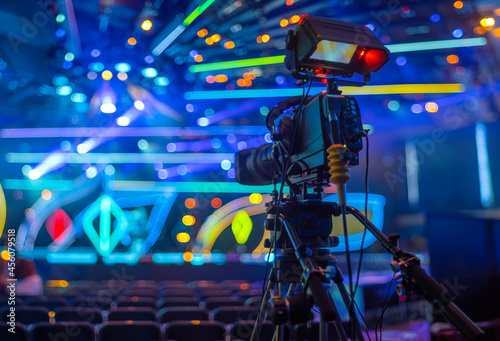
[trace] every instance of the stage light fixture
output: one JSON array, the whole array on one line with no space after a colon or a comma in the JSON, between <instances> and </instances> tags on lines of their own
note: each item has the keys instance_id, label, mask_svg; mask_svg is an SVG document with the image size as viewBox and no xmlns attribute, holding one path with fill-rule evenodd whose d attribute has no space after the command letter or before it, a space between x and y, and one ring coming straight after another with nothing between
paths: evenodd
<instances>
[{"instance_id":1,"label":"stage light fixture","mask_svg":"<svg viewBox=\"0 0 500 341\"><path fill-rule=\"evenodd\" d=\"M303 15L300 20L295 31L289 31L287 38L287 51L285 64L295 78L302 79L306 76L321 78L329 76L351 77L355 72L365 77L365 84L368 80L370 73L379 70L389 59L389 51L378 39L370 29L364 26L325 18Z\"/></svg>"}]
</instances>

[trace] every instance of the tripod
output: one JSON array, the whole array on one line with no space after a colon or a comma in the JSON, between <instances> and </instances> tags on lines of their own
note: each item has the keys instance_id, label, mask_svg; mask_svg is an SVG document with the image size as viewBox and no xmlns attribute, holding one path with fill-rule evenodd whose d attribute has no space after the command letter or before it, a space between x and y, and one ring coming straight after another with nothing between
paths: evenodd
<instances>
[{"instance_id":1,"label":"tripod","mask_svg":"<svg viewBox=\"0 0 500 341\"><path fill-rule=\"evenodd\" d=\"M335 241L328 237L331 226L331 217L340 215L340 208L336 203L309 202L299 203L285 202L280 216L268 219L267 226L273 226L276 218L279 235L276 241L277 248L282 250L279 260L271 271L268 282L250 340L256 341L268 307L271 307L272 320L277 327L273 339L279 341L284 340L284 325L287 321L293 324L305 323L310 320L310 310L314 304L319 308L320 322L319 341L328 341L328 322L332 321L340 340L364 340L352 300L344 286L342 275L335 259L324 246L335 246ZM469 340L481 340L485 333L473 322L453 303L446 290L420 267L420 260L414 255L398 248L399 235L393 234L388 238L381 232L359 211L345 204L345 212L352 215L365 225L368 231L373 234L386 250L393 255L394 260L390 265L394 272L401 272L403 280L400 286L399 294L415 292L424 296L453 325ZM342 322L337 308L328 289L333 282L335 284L349 313L350 326L346 327ZM277 283L279 295L268 302ZM283 298L285 285L289 285L287 299ZM296 294L295 291L299 284L303 287L302 293ZM277 211L271 206L268 213L273 214Z\"/></svg>"}]
</instances>

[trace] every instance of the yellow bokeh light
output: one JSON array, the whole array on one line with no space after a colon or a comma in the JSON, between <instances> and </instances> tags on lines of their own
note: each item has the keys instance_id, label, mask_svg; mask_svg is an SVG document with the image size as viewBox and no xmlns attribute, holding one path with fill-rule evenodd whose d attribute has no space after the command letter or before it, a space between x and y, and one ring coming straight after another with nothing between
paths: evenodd
<instances>
[{"instance_id":1,"label":"yellow bokeh light","mask_svg":"<svg viewBox=\"0 0 500 341\"><path fill-rule=\"evenodd\" d=\"M47 189L46 189L42 191L41 195L44 200L50 200L52 196L51 191Z\"/></svg>"},{"instance_id":2,"label":"yellow bokeh light","mask_svg":"<svg viewBox=\"0 0 500 341\"><path fill-rule=\"evenodd\" d=\"M51 318L55 317L55 312L53 311L49 311L48 316Z\"/></svg>"},{"instance_id":3,"label":"yellow bokeh light","mask_svg":"<svg viewBox=\"0 0 500 341\"><path fill-rule=\"evenodd\" d=\"M8 250L4 250L0 253L0 257L4 260L6 261L10 260L10 256Z\"/></svg>"},{"instance_id":4,"label":"yellow bokeh light","mask_svg":"<svg viewBox=\"0 0 500 341\"><path fill-rule=\"evenodd\" d=\"M210 37L205 39L205 43L208 45L212 45L213 43L212 37L211 39Z\"/></svg>"},{"instance_id":5,"label":"yellow bokeh light","mask_svg":"<svg viewBox=\"0 0 500 341\"><path fill-rule=\"evenodd\" d=\"M60 280L59 283L59 287L64 287L64 288L68 286L69 285L68 281L64 280Z\"/></svg>"},{"instance_id":6,"label":"yellow bokeh light","mask_svg":"<svg viewBox=\"0 0 500 341\"><path fill-rule=\"evenodd\" d=\"M146 20L142 23L141 27L143 30L148 31L152 28L152 22L150 20Z\"/></svg>"},{"instance_id":7,"label":"yellow bokeh light","mask_svg":"<svg viewBox=\"0 0 500 341\"><path fill-rule=\"evenodd\" d=\"M287 19L282 19L280 22L280 26L282 27L286 27L289 23Z\"/></svg>"},{"instance_id":8,"label":"yellow bokeh light","mask_svg":"<svg viewBox=\"0 0 500 341\"><path fill-rule=\"evenodd\" d=\"M118 79L122 81L124 81L128 79L128 75L124 72L119 72L117 75Z\"/></svg>"},{"instance_id":9,"label":"yellow bokeh light","mask_svg":"<svg viewBox=\"0 0 500 341\"><path fill-rule=\"evenodd\" d=\"M228 42L224 43L224 47L227 49L231 49L235 47L235 43L232 41L226 41Z\"/></svg>"},{"instance_id":10,"label":"yellow bokeh light","mask_svg":"<svg viewBox=\"0 0 500 341\"><path fill-rule=\"evenodd\" d=\"M190 320L191 324L196 325L200 325L201 324L200 320L191 320L191 322Z\"/></svg>"},{"instance_id":11,"label":"yellow bokeh light","mask_svg":"<svg viewBox=\"0 0 500 341\"><path fill-rule=\"evenodd\" d=\"M499 37L500 37L500 28L495 28L493 31L494 36Z\"/></svg>"},{"instance_id":12,"label":"yellow bokeh light","mask_svg":"<svg viewBox=\"0 0 500 341\"><path fill-rule=\"evenodd\" d=\"M185 215L184 217L183 215L182 221L186 226L190 226L194 225L196 220L195 219L192 215Z\"/></svg>"},{"instance_id":13,"label":"yellow bokeh light","mask_svg":"<svg viewBox=\"0 0 500 341\"><path fill-rule=\"evenodd\" d=\"M263 35L262 37L262 41L263 43L267 43L270 39L270 36L268 35Z\"/></svg>"},{"instance_id":14,"label":"yellow bokeh light","mask_svg":"<svg viewBox=\"0 0 500 341\"><path fill-rule=\"evenodd\" d=\"M127 41L128 44L132 46L136 45L137 44L137 40L133 37L130 37Z\"/></svg>"},{"instance_id":15,"label":"yellow bokeh light","mask_svg":"<svg viewBox=\"0 0 500 341\"><path fill-rule=\"evenodd\" d=\"M495 21L494 18L490 17L486 18L482 18L480 22L481 26L486 27L491 27L495 25Z\"/></svg>"},{"instance_id":16,"label":"yellow bokeh light","mask_svg":"<svg viewBox=\"0 0 500 341\"><path fill-rule=\"evenodd\" d=\"M112 72L108 70L106 70L102 72L102 78L106 80L110 80L113 76Z\"/></svg>"},{"instance_id":17,"label":"yellow bokeh light","mask_svg":"<svg viewBox=\"0 0 500 341\"><path fill-rule=\"evenodd\" d=\"M425 104L425 108L429 113L433 113L437 112L439 107L438 107L437 103L433 102L428 102Z\"/></svg>"},{"instance_id":18,"label":"yellow bokeh light","mask_svg":"<svg viewBox=\"0 0 500 341\"><path fill-rule=\"evenodd\" d=\"M203 57L202 56L198 54L198 55L195 56L194 59L196 62L201 62L203 61Z\"/></svg>"},{"instance_id":19,"label":"yellow bokeh light","mask_svg":"<svg viewBox=\"0 0 500 341\"><path fill-rule=\"evenodd\" d=\"M193 258L193 254L190 252L185 252L183 255L183 257L184 261L189 262L191 262Z\"/></svg>"},{"instance_id":20,"label":"yellow bokeh light","mask_svg":"<svg viewBox=\"0 0 500 341\"><path fill-rule=\"evenodd\" d=\"M300 16L296 15L292 16L290 19L290 23L294 24L299 22L300 18Z\"/></svg>"},{"instance_id":21,"label":"yellow bokeh light","mask_svg":"<svg viewBox=\"0 0 500 341\"><path fill-rule=\"evenodd\" d=\"M464 8L463 7L463 2L461 1L455 1L454 3L454 7L458 9Z\"/></svg>"},{"instance_id":22,"label":"yellow bokeh light","mask_svg":"<svg viewBox=\"0 0 500 341\"><path fill-rule=\"evenodd\" d=\"M259 193L254 193L250 195L249 198L250 203L255 204L260 204L262 201L262 195Z\"/></svg>"},{"instance_id":23,"label":"yellow bokeh light","mask_svg":"<svg viewBox=\"0 0 500 341\"><path fill-rule=\"evenodd\" d=\"M182 233L178 233L176 237L177 241L181 243L185 243L189 242L190 238L190 236L189 234L185 232L180 232Z\"/></svg>"},{"instance_id":24,"label":"yellow bokeh light","mask_svg":"<svg viewBox=\"0 0 500 341\"><path fill-rule=\"evenodd\" d=\"M459 57L456 55L451 55L447 56L447 62L451 64L455 64L459 62Z\"/></svg>"},{"instance_id":25,"label":"yellow bokeh light","mask_svg":"<svg viewBox=\"0 0 500 341\"><path fill-rule=\"evenodd\" d=\"M221 37L220 39L220 35L216 34L211 37L211 38L213 42L217 42L220 41Z\"/></svg>"}]
</instances>

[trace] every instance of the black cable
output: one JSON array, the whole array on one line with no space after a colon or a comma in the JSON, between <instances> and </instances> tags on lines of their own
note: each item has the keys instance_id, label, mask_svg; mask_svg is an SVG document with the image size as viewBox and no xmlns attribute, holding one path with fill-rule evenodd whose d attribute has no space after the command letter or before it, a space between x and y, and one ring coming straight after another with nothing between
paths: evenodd
<instances>
[{"instance_id":1,"label":"black cable","mask_svg":"<svg viewBox=\"0 0 500 341\"><path fill-rule=\"evenodd\" d=\"M378 326L381 320L383 320L383 315L385 311L385 303L390 290L395 279L395 276L393 276L389 285L387 289L386 293L382 302L382 308L381 315L377 321L375 325L375 329L376 341L378 340L378 336L377 332ZM382 335L382 330L381 333ZM391 297L392 299L392 296Z\"/></svg>"},{"instance_id":2,"label":"black cable","mask_svg":"<svg viewBox=\"0 0 500 341\"><path fill-rule=\"evenodd\" d=\"M396 295L396 291L395 290L387 302L382 311L380 318L379 317L380 322L379 326L380 332L380 340L382 341L383 323L383 316L386 310L389 306L389 305L392 300Z\"/></svg>"},{"instance_id":3,"label":"black cable","mask_svg":"<svg viewBox=\"0 0 500 341\"><path fill-rule=\"evenodd\" d=\"M356 308L364 323L365 327L365 332L369 340L371 341L371 338L368 331L368 326L366 320L359 307L355 301L353 301Z\"/></svg>"},{"instance_id":4,"label":"black cable","mask_svg":"<svg viewBox=\"0 0 500 341\"><path fill-rule=\"evenodd\" d=\"M365 182L365 215L364 228L360 250L359 260L358 265L356 278L356 282L354 288L354 297L357 291L359 282L360 272L362 264L363 250L365 240L367 231L368 209L368 205L369 183L368 179L369 169L369 145L368 132L364 131L364 136L366 139L366 159Z\"/></svg>"}]
</instances>

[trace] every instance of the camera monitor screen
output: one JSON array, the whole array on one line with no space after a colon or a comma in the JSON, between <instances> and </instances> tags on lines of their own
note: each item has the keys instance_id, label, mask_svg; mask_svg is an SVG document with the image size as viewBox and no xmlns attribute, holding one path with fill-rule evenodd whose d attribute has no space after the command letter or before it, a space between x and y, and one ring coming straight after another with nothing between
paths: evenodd
<instances>
[{"instance_id":1,"label":"camera monitor screen","mask_svg":"<svg viewBox=\"0 0 500 341\"><path fill-rule=\"evenodd\" d=\"M321 40L318 44L316 49L310 58L313 59L322 60L332 62L347 64L349 63L355 51L356 51L357 45L326 40Z\"/></svg>"}]
</instances>

